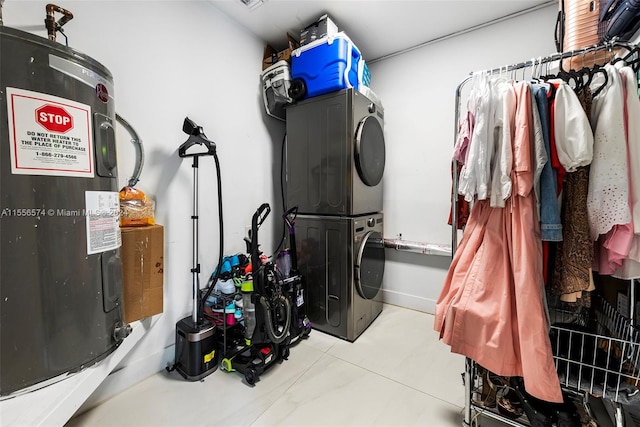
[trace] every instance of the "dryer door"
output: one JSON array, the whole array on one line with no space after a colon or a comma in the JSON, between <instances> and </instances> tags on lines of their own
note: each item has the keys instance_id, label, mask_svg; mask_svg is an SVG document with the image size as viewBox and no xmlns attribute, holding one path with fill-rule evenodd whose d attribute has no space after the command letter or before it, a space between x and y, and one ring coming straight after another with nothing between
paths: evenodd
<instances>
[{"instance_id":1,"label":"dryer door","mask_svg":"<svg viewBox=\"0 0 640 427\"><path fill-rule=\"evenodd\" d=\"M384 272L385 258L383 237L379 232L371 231L366 234L363 239L359 250L357 259L355 261L355 280L357 290L361 297L369 300L375 298L378 294L381 287Z\"/></svg>"},{"instance_id":2,"label":"dryer door","mask_svg":"<svg viewBox=\"0 0 640 427\"><path fill-rule=\"evenodd\" d=\"M370 115L364 118L359 124L356 131L355 140L355 161L357 170L361 180L368 186L372 187L379 184L383 176L385 165L385 144L383 130L381 124L375 116Z\"/></svg>"}]
</instances>

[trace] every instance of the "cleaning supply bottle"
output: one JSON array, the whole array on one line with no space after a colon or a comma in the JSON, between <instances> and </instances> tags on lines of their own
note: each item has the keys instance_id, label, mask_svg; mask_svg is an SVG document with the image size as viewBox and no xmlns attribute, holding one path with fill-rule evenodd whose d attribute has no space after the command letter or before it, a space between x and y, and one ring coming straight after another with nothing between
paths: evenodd
<instances>
[{"instance_id":1,"label":"cleaning supply bottle","mask_svg":"<svg viewBox=\"0 0 640 427\"><path fill-rule=\"evenodd\" d=\"M251 275L247 275L241 286L241 290L243 299L243 305L245 328L245 341L247 345L251 345L251 342L256 325L256 319L255 306L252 300L253 290L253 280Z\"/></svg>"}]
</instances>

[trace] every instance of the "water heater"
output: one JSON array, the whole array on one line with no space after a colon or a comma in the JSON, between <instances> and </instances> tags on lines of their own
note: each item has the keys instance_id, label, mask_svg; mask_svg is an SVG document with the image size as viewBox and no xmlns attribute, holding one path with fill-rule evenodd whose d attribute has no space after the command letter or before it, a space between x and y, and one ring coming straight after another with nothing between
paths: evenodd
<instances>
[{"instance_id":1,"label":"water heater","mask_svg":"<svg viewBox=\"0 0 640 427\"><path fill-rule=\"evenodd\" d=\"M112 75L103 65L85 55L51 40L0 25L0 192L0 395L5 396L44 385L99 361L116 349L124 337L121 305L122 285L122 266L119 254L120 241L118 189L116 162L114 92Z\"/></svg>"}]
</instances>

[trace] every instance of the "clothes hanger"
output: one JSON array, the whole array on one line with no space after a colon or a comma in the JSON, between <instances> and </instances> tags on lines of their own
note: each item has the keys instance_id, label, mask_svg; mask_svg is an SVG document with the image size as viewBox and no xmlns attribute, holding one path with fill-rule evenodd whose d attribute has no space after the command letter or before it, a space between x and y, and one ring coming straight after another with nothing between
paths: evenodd
<instances>
[{"instance_id":1,"label":"clothes hanger","mask_svg":"<svg viewBox=\"0 0 640 427\"><path fill-rule=\"evenodd\" d=\"M548 62L543 62L542 56L533 59L534 65L532 71L532 81L539 85L544 85L548 93L551 89L549 88L554 86L545 81L542 75L543 69L545 67L547 67Z\"/></svg>"},{"instance_id":2,"label":"clothes hanger","mask_svg":"<svg viewBox=\"0 0 640 427\"><path fill-rule=\"evenodd\" d=\"M543 81L547 81L551 79L555 79L559 78L556 75L550 74L550 65L551 59L547 57L547 61L544 63L545 67L545 74L540 76L540 77Z\"/></svg>"},{"instance_id":3,"label":"clothes hanger","mask_svg":"<svg viewBox=\"0 0 640 427\"><path fill-rule=\"evenodd\" d=\"M599 64L597 64L597 58L596 53L597 49L597 45L595 45L591 48L593 48L593 66L591 67L586 67L587 69L586 74L587 72L588 79L587 77L587 82L585 84L586 87L590 87L593 80L594 75L598 73L600 69L601 68ZM609 78L608 77L605 72L605 79Z\"/></svg>"},{"instance_id":4,"label":"clothes hanger","mask_svg":"<svg viewBox=\"0 0 640 427\"><path fill-rule=\"evenodd\" d=\"M549 83L548 80L557 79L557 76L550 74L550 63L552 62L551 58L544 58L544 62L541 56L540 63L540 69L539 73L540 73L539 77L540 81L546 85L548 99L551 100L555 98L556 93L557 89L555 84ZM544 67L544 75L542 75L543 71L542 71Z\"/></svg>"},{"instance_id":5,"label":"clothes hanger","mask_svg":"<svg viewBox=\"0 0 640 427\"><path fill-rule=\"evenodd\" d=\"M536 83L534 75L535 68L536 64L535 62L535 58L531 58L530 63L530 65L526 68L529 68L530 72L528 81L532 84L535 83ZM524 76L524 71L523 74Z\"/></svg>"},{"instance_id":6,"label":"clothes hanger","mask_svg":"<svg viewBox=\"0 0 640 427\"><path fill-rule=\"evenodd\" d=\"M604 69L596 62L597 60L596 52L598 49L598 45L594 45L589 49L593 49L593 67L588 67L585 62L585 58L588 52L584 52L582 55L582 68L578 72L580 77L581 83L581 89L589 88L593 80L594 75L600 73L604 73L605 81L604 86L608 80L608 75Z\"/></svg>"},{"instance_id":7,"label":"clothes hanger","mask_svg":"<svg viewBox=\"0 0 640 427\"><path fill-rule=\"evenodd\" d=\"M640 47L636 45L633 45L630 50L628 47L626 48L629 51L623 56L616 58L611 61L611 64L614 64L620 61L623 61L627 63L637 61L640 56ZM630 61L630 60L634 55L636 56L635 60Z\"/></svg>"},{"instance_id":8,"label":"clothes hanger","mask_svg":"<svg viewBox=\"0 0 640 427\"><path fill-rule=\"evenodd\" d=\"M539 79L546 82L548 80L555 77L556 76L551 76L549 73L549 67L548 62L544 64L544 74L539 75ZM541 72L542 74L542 69Z\"/></svg>"},{"instance_id":9,"label":"clothes hanger","mask_svg":"<svg viewBox=\"0 0 640 427\"><path fill-rule=\"evenodd\" d=\"M577 74L574 69L566 70L563 67L563 62L561 59L559 66L559 71L557 77L565 81L575 91L573 92L577 92L581 89L580 83L581 79L579 79ZM569 58L569 63L571 64L573 60L574 56L574 51L571 51L571 54Z\"/></svg>"},{"instance_id":10,"label":"clothes hanger","mask_svg":"<svg viewBox=\"0 0 640 427\"><path fill-rule=\"evenodd\" d=\"M640 57L639 57L634 60L629 62L627 62L627 65L631 67L636 74L638 74L640 71Z\"/></svg>"},{"instance_id":11,"label":"clothes hanger","mask_svg":"<svg viewBox=\"0 0 640 427\"><path fill-rule=\"evenodd\" d=\"M590 77L589 85L597 73L602 73L604 77L604 80L602 84L594 90L592 90L592 97L594 98L600 94L603 89L607 86L608 82L608 73L606 69L598 64L595 64L596 58L596 54L597 50L594 50L594 67L590 73Z\"/></svg>"},{"instance_id":12,"label":"clothes hanger","mask_svg":"<svg viewBox=\"0 0 640 427\"><path fill-rule=\"evenodd\" d=\"M576 71L577 74L580 82L580 86L581 90L585 88L589 85L591 78L591 71L592 69L586 66L585 62L585 58L586 52L581 53L582 65L581 69ZM587 80L585 83L585 76Z\"/></svg>"},{"instance_id":13,"label":"clothes hanger","mask_svg":"<svg viewBox=\"0 0 640 427\"><path fill-rule=\"evenodd\" d=\"M628 52L624 57L620 57L613 60L612 63L613 64L620 61L624 61L626 65L631 67L637 74L640 69L640 46L634 45Z\"/></svg>"}]
</instances>

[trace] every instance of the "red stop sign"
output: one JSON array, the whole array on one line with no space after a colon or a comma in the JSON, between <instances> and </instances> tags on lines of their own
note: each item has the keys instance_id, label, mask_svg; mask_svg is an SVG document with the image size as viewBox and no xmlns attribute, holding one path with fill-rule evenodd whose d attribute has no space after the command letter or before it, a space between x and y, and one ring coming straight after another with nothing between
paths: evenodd
<instances>
[{"instance_id":1,"label":"red stop sign","mask_svg":"<svg viewBox=\"0 0 640 427\"><path fill-rule=\"evenodd\" d=\"M67 111L61 107L47 104L35 110L36 116L36 121L46 129L54 132L65 133L73 128L73 119Z\"/></svg>"}]
</instances>

